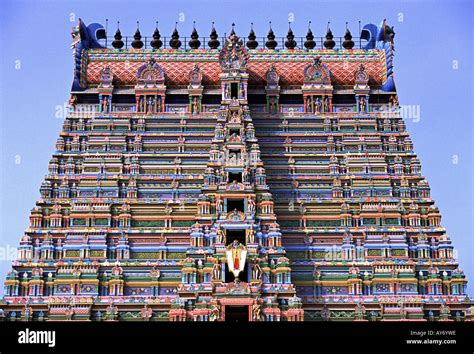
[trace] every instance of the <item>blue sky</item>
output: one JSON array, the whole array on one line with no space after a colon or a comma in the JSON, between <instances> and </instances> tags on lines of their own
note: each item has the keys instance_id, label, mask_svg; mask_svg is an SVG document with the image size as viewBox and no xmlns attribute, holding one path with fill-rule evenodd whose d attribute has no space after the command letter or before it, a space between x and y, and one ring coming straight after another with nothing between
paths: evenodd
<instances>
[{"instance_id":1,"label":"blue sky","mask_svg":"<svg viewBox=\"0 0 474 354\"><path fill-rule=\"evenodd\" d=\"M458 251L461 267L474 283L473 152L473 78L472 71L473 5L471 1L234 1L57 1L13 1L3 0L0 4L0 208L0 276L2 280L10 267L9 250L17 245L28 222L29 213L39 195L39 188L44 176L63 122L63 108L68 99L73 76L73 63L70 32L80 16L86 23L109 21L109 34L115 33L116 21L120 21L123 35L133 35L139 19L142 35L151 35L157 20L162 36L170 36L176 20L181 36L190 36L194 20L200 35L208 36L213 20L219 35L230 31L231 23L235 21L237 34L247 36L252 21L257 36L266 36L269 20L277 37L286 35L289 19L293 19L292 27L296 36L305 36L309 20L315 36L324 36L327 21L331 21L331 27L335 36L343 36L347 20L353 35L357 35L358 22L379 24L384 17L395 29L396 56L394 62L395 79L401 104L420 111L419 119L416 115L405 120L422 165L422 171L432 188L432 195L443 216L442 222ZM472 282L468 293L474 295Z\"/></svg>"}]
</instances>

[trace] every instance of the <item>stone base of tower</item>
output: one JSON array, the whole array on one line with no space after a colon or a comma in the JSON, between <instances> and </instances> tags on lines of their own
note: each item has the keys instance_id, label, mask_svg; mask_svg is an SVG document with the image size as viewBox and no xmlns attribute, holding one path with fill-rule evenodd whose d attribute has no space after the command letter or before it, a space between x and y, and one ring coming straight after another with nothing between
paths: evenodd
<instances>
[{"instance_id":1,"label":"stone base of tower","mask_svg":"<svg viewBox=\"0 0 474 354\"><path fill-rule=\"evenodd\" d=\"M155 322L168 321L227 321L231 322L284 321L379 322L457 322L474 320L474 309L471 302L455 297L422 297L418 296L392 297L379 296L375 297L359 296L356 300L338 296L309 298L303 297L297 298L290 294L276 294L263 295L258 292L258 286L241 282L237 285L222 283L211 288L209 292L192 293L181 290L178 295L151 297L90 297L78 296L65 298L53 297L30 297L20 298L6 297L0 304L0 321L13 322L51 322L84 321L88 322L145 321Z\"/></svg>"}]
</instances>

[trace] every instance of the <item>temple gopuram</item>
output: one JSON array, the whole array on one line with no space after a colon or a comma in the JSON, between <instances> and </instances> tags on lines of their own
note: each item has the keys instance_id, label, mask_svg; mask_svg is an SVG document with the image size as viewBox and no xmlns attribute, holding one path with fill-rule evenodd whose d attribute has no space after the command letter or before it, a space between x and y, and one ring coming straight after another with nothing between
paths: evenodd
<instances>
[{"instance_id":1,"label":"temple gopuram","mask_svg":"<svg viewBox=\"0 0 474 354\"><path fill-rule=\"evenodd\" d=\"M18 247L18 256L6 278L4 297L0 303L0 320L8 321L468 321L473 318L472 303L466 293L467 281L453 254L453 247L441 219L402 117L393 76L394 30L385 23L364 25L356 39L347 27L343 37L334 37L328 25L325 37L314 37L310 26L305 37L296 38L290 26L286 37L276 37L271 27L266 37L257 37L252 28L248 37L239 37L234 29L220 38L213 24L209 37L200 37L195 26L190 37L181 39L176 26L170 38L162 37L157 26L151 37L142 36L138 27L133 37L123 37L118 27L112 39L101 24L79 22L72 32L74 65L73 82L67 115L29 223Z\"/></svg>"}]
</instances>

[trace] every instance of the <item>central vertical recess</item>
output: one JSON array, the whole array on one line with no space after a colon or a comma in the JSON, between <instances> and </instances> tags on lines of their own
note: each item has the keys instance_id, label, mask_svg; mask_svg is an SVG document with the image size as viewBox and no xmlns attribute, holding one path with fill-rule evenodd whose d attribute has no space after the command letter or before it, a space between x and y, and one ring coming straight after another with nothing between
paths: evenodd
<instances>
[{"instance_id":1,"label":"central vertical recess","mask_svg":"<svg viewBox=\"0 0 474 354\"><path fill-rule=\"evenodd\" d=\"M223 318L232 322L244 322L256 320L262 320L263 303L272 303L271 312L295 296L294 286L290 284L290 267L286 252L282 245L280 228L275 215L273 198L269 186L259 144L247 99L249 74L247 68L250 56L241 39L232 34L218 55L222 71L219 75L221 86L221 102L216 119L210 149L195 222L191 228L191 238L182 270L182 283L177 292L185 303L208 304L212 295L212 318ZM221 305L223 316L219 317L218 310ZM198 311L191 310L193 315L205 307L199 307Z\"/></svg>"},{"instance_id":2,"label":"central vertical recess","mask_svg":"<svg viewBox=\"0 0 474 354\"><path fill-rule=\"evenodd\" d=\"M231 244L234 240L240 241L238 242L246 246L246 234L245 230L227 230L226 232L226 236L227 244Z\"/></svg>"},{"instance_id":3,"label":"central vertical recess","mask_svg":"<svg viewBox=\"0 0 474 354\"><path fill-rule=\"evenodd\" d=\"M237 98L238 96L238 83L231 83L231 98Z\"/></svg>"},{"instance_id":4,"label":"central vertical recess","mask_svg":"<svg viewBox=\"0 0 474 354\"><path fill-rule=\"evenodd\" d=\"M231 198L227 199L227 212L231 212L235 210L242 212L244 212L244 200L243 198L237 199L229 199Z\"/></svg>"}]
</instances>

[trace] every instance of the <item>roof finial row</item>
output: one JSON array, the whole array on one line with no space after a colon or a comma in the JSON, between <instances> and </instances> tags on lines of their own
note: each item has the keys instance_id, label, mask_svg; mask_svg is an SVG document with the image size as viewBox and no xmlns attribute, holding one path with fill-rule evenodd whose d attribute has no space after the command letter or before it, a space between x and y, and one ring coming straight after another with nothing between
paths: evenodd
<instances>
[{"instance_id":1,"label":"roof finial row","mask_svg":"<svg viewBox=\"0 0 474 354\"><path fill-rule=\"evenodd\" d=\"M271 21L269 21L269 31L266 38L265 46L269 49L274 50L278 45L275 35L273 31ZM311 28L311 21L309 21L304 47L311 50L317 46ZM193 28L189 45L191 49L198 49L201 45L196 27L196 22L193 20ZM164 43L160 40L161 36L158 27L158 20L153 35L153 39L150 43L151 47L156 50L161 48ZM179 49L181 46L181 42L179 39L179 33L177 27L178 22L176 22L169 44L172 49ZM284 44L287 49L293 49L297 47L297 43L294 39L295 37L291 27L291 22L289 22L289 29ZM213 21L210 35L210 39L207 44L212 49L217 49L220 45L217 32L214 26ZM130 43L134 49L141 49L144 45L139 28L139 21L137 21L137 28L133 38L135 39ZM346 22L346 30L342 44L343 49L352 49L354 46L351 33L348 27L348 22ZM323 44L326 49L333 49L336 44L333 39L334 37L330 28L330 22L328 22L327 27L326 39ZM117 21L117 28L112 46L117 49L123 48L124 44L122 40L122 35L120 29L120 21ZM257 38L253 29L253 21L250 32L246 44L249 49L256 49L258 46ZM232 28L229 36L235 35L235 23L232 23Z\"/></svg>"}]
</instances>

